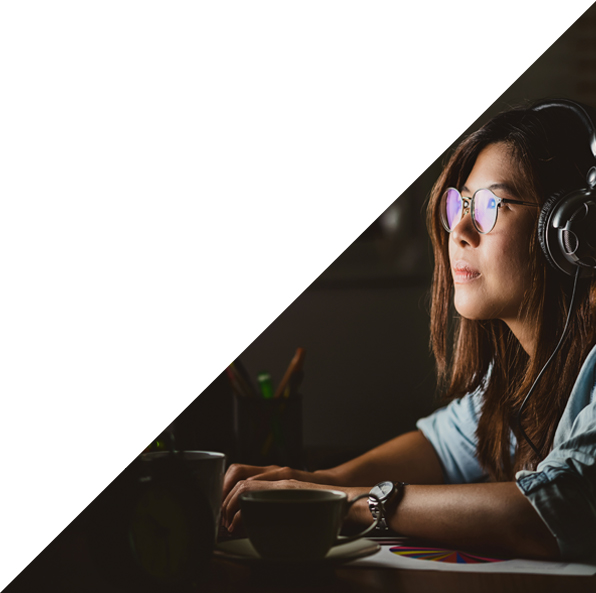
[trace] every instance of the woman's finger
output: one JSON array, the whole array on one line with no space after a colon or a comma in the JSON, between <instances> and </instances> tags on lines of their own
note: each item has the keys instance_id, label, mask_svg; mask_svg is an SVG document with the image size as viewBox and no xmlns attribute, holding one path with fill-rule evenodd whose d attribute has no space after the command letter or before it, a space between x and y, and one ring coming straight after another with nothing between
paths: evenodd
<instances>
[{"instance_id":1,"label":"woman's finger","mask_svg":"<svg viewBox=\"0 0 596 593\"><path fill-rule=\"evenodd\" d=\"M227 528L230 533L233 533L238 531L241 525L241 512L239 509L234 515L234 516L230 524Z\"/></svg>"},{"instance_id":2,"label":"woman's finger","mask_svg":"<svg viewBox=\"0 0 596 593\"><path fill-rule=\"evenodd\" d=\"M297 471L287 467L269 466L271 467L263 468L263 473L256 474L246 478L248 480L274 481L295 479L294 475Z\"/></svg>"},{"instance_id":3,"label":"woman's finger","mask_svg":"<svg viewBox=\"0 0 596 593\"><path fill-rule=\"evenodd\" d=\"M239 496L244 492L251 489L251 483L245 480L238 481L228 494L222 505L222 511L221 511L225 526L229 529L235 515L240 510ZM260 484L257 482L253 482L252 484ZM263 484L270 484L266 482ZM255 489L254 485L252 489Z\"/></svg>"},{"instance_id":4,"label":"woman's finger","mask_svg":"<svg viewBox=\"0 0 596 593\"><path fill-rule=\"evenodd\" d=\"M233 524L235 515L240 509L240 495L245 492L259 490L283 488L294 488L305 487L301 483L290 480L269 481L253 480L242 480L237 483L228 494L222 505L222 519L228 531Z\"/></svg>"},{"instance_id":5,"label":"woman's finger","mask_svg":"<svg viewBox=\"0 0 596 593\"><path fill-rule=\"evenodd\" d=\"M275 470L279 466L256 466L241 464L231 464L224 477L222 499L225 499L234 486L239 481L244 480L256 475Z\"/></svg>"}]
</instances>

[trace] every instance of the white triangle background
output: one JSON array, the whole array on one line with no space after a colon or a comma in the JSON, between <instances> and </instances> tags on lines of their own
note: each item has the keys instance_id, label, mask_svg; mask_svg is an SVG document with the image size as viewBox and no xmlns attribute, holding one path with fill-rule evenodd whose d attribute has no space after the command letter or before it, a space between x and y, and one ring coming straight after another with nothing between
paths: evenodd
<instances>
[{"instance_id":1,"label":"white triangle background","mask_svg":"<svg viewBox=\"0 0 596 593\"><path fill-rule=\"evenodd\" d=\"M0 427L4 448L0 494L0 586L1 590L168 424L388 206L590 6L590 1L503 0L497 4L465 0L446 2L269 1L179 2L115 1L95 2L3 2L0 8L0 376Z\"/></svg>"}]
</instances>

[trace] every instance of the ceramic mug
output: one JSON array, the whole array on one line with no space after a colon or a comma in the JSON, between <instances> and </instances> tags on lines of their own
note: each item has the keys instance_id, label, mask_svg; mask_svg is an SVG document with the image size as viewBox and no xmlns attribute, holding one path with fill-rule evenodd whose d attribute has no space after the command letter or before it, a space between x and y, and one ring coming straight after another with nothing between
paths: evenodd
<instances>
[{"instance_id":1,"label":"ceramic mug","mask_svg":"<svg viewBox=\"0 0 596 593\"><path fill-rule=\"evenodd\" d=\"M221 505L226 457L222 452L202 451L183 451L178 453L184 461L185 470L206 498L213 514L215 530L213 540L214 546L217 539L220 520ZM169 459L171 452L152 452L141 455L141 461L147 463L154 461L165 461Z\"/></svg>"},{"instance_id":2,"label":"ceramic mug","mask_svg":"<svg viewBox=\"0 0 596 593\"><path fill-rule=\"evenodd\" d=\"M372 496L367 493L358 496L350 501L343 491L321 489L273 489L248 492L239 495L242 521L250 541L257 552L263 558L269 560L294 561L309 561L322 559L333 546L349 542L362 537L371 532L377 525L379 517L368 527L360 533L349 536L338 535L351 506L357 501Z\"/></svg>"}]
</instances>

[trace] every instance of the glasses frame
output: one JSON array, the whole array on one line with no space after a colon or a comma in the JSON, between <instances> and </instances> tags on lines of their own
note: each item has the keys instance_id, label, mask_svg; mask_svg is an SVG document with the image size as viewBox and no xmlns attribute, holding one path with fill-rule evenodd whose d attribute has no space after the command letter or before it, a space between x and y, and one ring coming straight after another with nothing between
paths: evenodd
<instances>
[{"instance_id":1,"label":"glasses frame","mask_svg":"<svg viewBox=\"0 0 596 593\"><path fill-rule=\"evenodd\" d=\"M440 213L441 223L447 232L451 233L468 212L471 214L471 219L474 227L479 234L488 234L493 230L497 222L499 209L505 204L510 203L520 205L537 207L541 208L541 205L534 202L529 202L511 199L501 198L495 194L489 188L480 188L473 193L472 197L464 197L459 190L453 187L447 187L443 193L441 198ZM475 200L476 194L481 191L487 191L495 198L497 205L495 220L493 224L489 230L483 231L479 228L474 216L475 210ZM453 190L457 192L462 201L461 216L452 229L449 228L443 212L443 200L446 200L445 196L449 190Z\"/></svg>"}]
</instances>

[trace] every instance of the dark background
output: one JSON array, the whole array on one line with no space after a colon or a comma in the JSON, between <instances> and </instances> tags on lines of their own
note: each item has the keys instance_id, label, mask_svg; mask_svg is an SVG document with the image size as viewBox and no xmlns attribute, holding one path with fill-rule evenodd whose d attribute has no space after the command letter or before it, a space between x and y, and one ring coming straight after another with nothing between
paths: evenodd
<instances>
[{"instance_id":1,"label":"dark background","mask_svg":"<svg viewBox=\"0 0 596 593\"><path fill-rule=\"evenodd\" d=\"M397 200L239 356L254 378L259 371L270 371L275 384L279 382L298 345L306 349L305 375L301 391L303 395L303 438L308 466L330 465L349 458L414 427L416 420L436 407L434 364L428 347L429 335L428 295L432 265L424 218L425 201L446 157L446 152ZM596 106L596 6L593 6L463 134L475 129L494 114L517 104L546 97L565 97ZM191 447L221 450L228 453L232 461L237 454L233 447L232 398L226 379L222 374L175 422L180 441ZM475 82L460 92L471 92L490 72L479 72L476 80L467 73L464 66L453 68L459 79ZM505 33L494 33L497 42L512 43ZM458 79L448 92L457 92ZM421 133L432 135L432 130L421 129Z\"/></svg>"}]
</instances>

